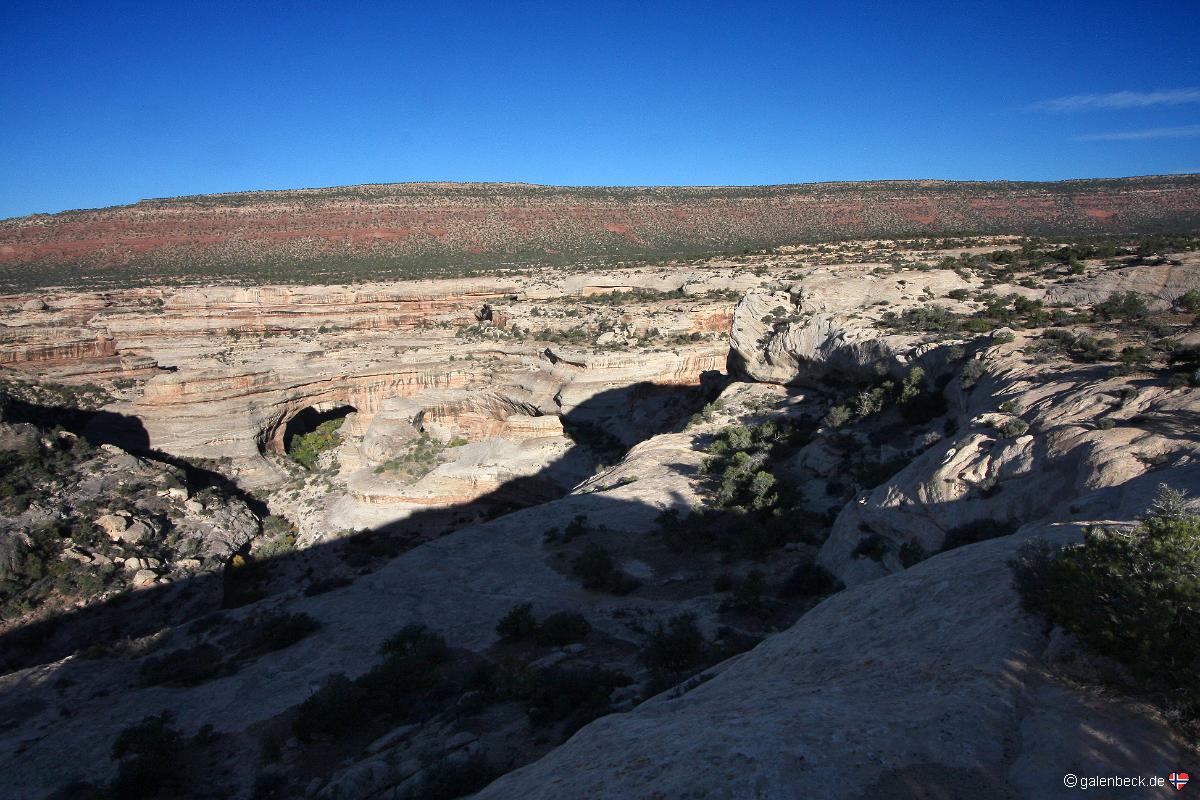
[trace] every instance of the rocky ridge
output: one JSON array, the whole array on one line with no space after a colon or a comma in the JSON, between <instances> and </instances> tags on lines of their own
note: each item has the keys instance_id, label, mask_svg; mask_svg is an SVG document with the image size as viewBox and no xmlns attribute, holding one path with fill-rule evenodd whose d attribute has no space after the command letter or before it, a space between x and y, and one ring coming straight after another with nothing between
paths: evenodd
<instances>
[{"instance_id":1,"label":"rocky ridge","mask_svg":"<svg viewBox=\"0 0 1200 800\"><path fill-rule=\"evenodd\" d=\"M168 276L211 281L257 273L259 283L271 283L303 264L314 282L333 283L349 275L389 274L409 278L474 269L575 262L581 259L651 257L760 249L824 238L976 233L1071 234L1193 230L1200 219L1200 192L1197 175L1183 175L1050 183L910 181L817 184L763 187L555 187L512 184L390 184L272 192L252 192L143 201L129 206L0 220L0 268L10 284L30 285L31 270L37 270L42 284L119 281L154 282Z\"/></svg>"}]
</instances>

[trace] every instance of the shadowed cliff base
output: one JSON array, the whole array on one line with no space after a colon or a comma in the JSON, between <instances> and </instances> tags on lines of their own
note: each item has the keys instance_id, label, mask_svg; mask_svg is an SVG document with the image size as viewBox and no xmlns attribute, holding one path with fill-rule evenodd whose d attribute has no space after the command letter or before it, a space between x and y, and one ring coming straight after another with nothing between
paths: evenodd
<instances>
[{"instance_id":1,"label":"shadowed cliff base","mask_svg":"<svg viewBox=\"0 0 1200 800\"><path fill-rule=\"evenodd\" d=\"M97 654L118 642L132 640L224 608L235 608L300 587L306 593L318 594L373 571L397 555L467 525L559 498L565 494L557 460L538 474L511 480L471 501L417 512L403 520L348 534L340 539L258 561L244 547L221 573L203 573L169 583L121 593L110 599L0 633L0 671L13 671L85 651ZM679 426L726 385L724 376L706 376L699 386L636 384L599 393L562 416L563 425L592 464L618 462L634 443ZM7 421L60 428L77 433L95 446L114 445L136 455L183 469L191 495L213 487L245 503L261 518L267 516L267 505L219 472L150 448L148 437L138 418L111 412L44 406L10 398L5 407ZM677 409L661 429L638 430L634 439L626 441L600 430L595 421L620 413L651 396ZM289 424L288 437L317 429L321 422L338 419L345 411L344 407L298 414L299 423ZM342 578L330 579L330 572L346 573ZM569 452L567 457L577 458L582 454Z\"/></svg>"}]
</instances>

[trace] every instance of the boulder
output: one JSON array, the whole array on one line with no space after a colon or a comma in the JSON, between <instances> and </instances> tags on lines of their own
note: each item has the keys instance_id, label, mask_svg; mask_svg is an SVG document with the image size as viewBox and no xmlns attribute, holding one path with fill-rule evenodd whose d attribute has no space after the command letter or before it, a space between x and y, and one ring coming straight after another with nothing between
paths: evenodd
<instances>
[{"instance_id":1,"label":"boulder","mask_svg":"<svg viewBox=\"0 0 1200 800\"><path fill-rule=\"evenodd\" d=\"M143 571L160 568L162 564L160 560L153 558L148 558L134 557L125 559L124 564L125 571L130 572L134 572Z\"/></svg>"},{"instance_id":2,"label":"boulder","mask_svg":"<svg viewBox=\"0 0 1200 800\"><path fill-rule=\"evenodd\" d=\"M73 546L69 546L62 551L59 557L63 560L73 560L85 564L90 564L93 560L92 556L79 548Z\"/></svg>"},{"instance_id":3,"label":"boulder","mask_svg":"<svg viewBox=\"0 0 1200 800\"><path fill-rule=\"evenodd\" d=\"M155 530L145 522L140 520L133 520L126 529L117 533L114 538L126 544L136 545L144 543L150 540L155 535Z\"/></svg>"},{"instance_id":4,"label":"boulder","mask_svg":"<svg viewBox=\"0 0 1200 800\"><path fill-rule=\"evenodd\" d=\"M94 523L104 531L108 537L114 541L119 540L121 536L128 528L130 524L130 517L119 514L106 514L97 518Z\"/></svg>"},{"instance_id":5,"label":"boulder","mask_svg":"<svg viewBox=\"0 0 1200 800\"><path fill-rule=\"evenodd\" d=\"M155 571L148 569L140 569L133 575L132 582L134 588L145 588L155 584L158 579L158 575Z\"/></svg>"}]
</instances>

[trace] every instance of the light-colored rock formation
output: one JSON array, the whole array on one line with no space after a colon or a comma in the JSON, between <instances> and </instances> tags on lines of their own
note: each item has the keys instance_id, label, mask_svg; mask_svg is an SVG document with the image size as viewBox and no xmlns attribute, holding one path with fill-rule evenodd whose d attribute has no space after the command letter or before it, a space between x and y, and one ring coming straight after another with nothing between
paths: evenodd
<instances>
[{"instance_id":1,"label":"light-colored rock formation","mask_svg":"<svg viewBox=\"0 0 1200 800\"><path fill-rule=\"evenodd\" d=\"M1200 288L1200 253L1182 253L1171 258L1178 262L1147 265L1140 264L1111 269L1096 270L1078 279L1048 287L1047 302L1074 305L1090 305L1104 301L1115 293L1134 292L1143 297L1152 308L1165 309L1187 291Z\"/></svg>"},{"instance_id":2,"label":"light-colored rock formation","mask_svg":"<svg viewBox=\"0 0 1200 800\"><path fill-rule=\"evenodd\" d=\"M191 458L228 459L230 473L247 486L275 485L283 476L262 454L283 452L289 420L307 409L351 408L364 432L385 401L458 390L474 393L494 390L538 409L539 415L519 414L505 425L515 437L549 433L546 421L526 423L521 420L567 413L601 393L635 383L696 384L701 373L723 369L725 348L721 339L734 300L722 292L754 284L759 278L724 267L677 270L646 269L348 286L209 287L115 292L89 298L67 295L49 297L51 312L31 316L15 302L0 335L0 361L37 378L76 381L150 378L142 389L129 392L110 411L130 418L121 444L152 448ZM582 372L544 358L545 344L526 343L533 333L550 336L571 332L574 349L588 356ZM639 313L582 298L631 289L645 293ZM588 346L607 333L615 334L599 346L621 350L594 354ZM664 348L665 337L679 337L684 341ZM476 316L486 304L488 319Z\"/></svg>"},{"instance_id":3,"label":"light-colored rock formation","mask_svg":"<svg viewBox=\"0 0 1200 800\"><path fill-rule=\"evenodd\" d=\"M948 532L985 521L1011 528L1036 520L1081 518L1130 518L1152 495L1156 471L1170 465L1173 475L1185 476L1200 463L1192 431L1180 423L1200 412L1200 391L1149 384L1137 377L1105 377L1102 370L1081 370L1064 361L1048 363L1022 355L1020 342L991 349L983 360L988 376L970 391L951 385L961 404L962 432L939 442L890 479L844 508L820 554L820 562L850 584L900 569L899 548L909 542L930 553L941 549ZM881 561L854 556L854 550L867 534L885 537L891 548ZM1016 417L1028 425L1028 432L1008 438L996 429L1004 419ZM1017 414L992 414L1003 399L1011 399L1018 407ZM1200 484L1184 487L1200 493Z\"/></svg>"},{"instance_id":4,"label":"light-colored rock formation","mask_svg":"<svg viewBox=\"0 0 1200 800\"><path fill-rule=\"evenodd\" d=\"M1076 797L1079 790L1063 786L1063 774L1166 774L1194 760L1194 751L1161 720L1134 703L1093 692L1073 690L1054 677L1054 665L1044 655L1049 642L1041 622L1022 612L1005 563L1025 536L1012 536L940 555L910 570L834 595L784 632L711 671L712 677L678 697L669 692L631 711L599 719L542 760L504 776L476 796L481 800L563 798L692 797L696 798L787 797ZM1066 525L1028 531L1058 542L1074 540L1081 528ZM1130 791L1129 797L1159 797L1163 789Z\"/></svg>"},{"instance_id":5,"label":"light-colored rock formation","mask_svg":"<svg viewBox=\"0 0 1200 800\"><path fill-rule=\"evenodd\" d=\"M755 380L778 383L815 383L827 379L869 377L882 371L899 375L911 365L939 359L935 349L923 345L924 336L882 333L875 324L886 311L898 311L928 302L930 298L944 298L948 291L972 287L970 283L951 270L933 270L875 274L876 265L846 265L835 268L817 267L805 271L801 280L786 290L760 290L748 293L735 308L730 335L730 368L736 373ZM965 308L961 302L941 299L937 302L951 308Z\"/></svg>"}]
</instances>

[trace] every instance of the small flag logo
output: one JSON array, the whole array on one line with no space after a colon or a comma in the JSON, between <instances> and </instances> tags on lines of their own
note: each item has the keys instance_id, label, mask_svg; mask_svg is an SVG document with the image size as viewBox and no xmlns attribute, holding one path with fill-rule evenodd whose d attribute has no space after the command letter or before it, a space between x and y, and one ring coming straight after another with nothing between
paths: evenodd
<instances>
[{"instance_id":1,"label":"small flag logo","mask_svg":"<svg viewBox=\"0 0 1200 800\"><path fill-rule=\"evenodd\" d=\"M1185 772L1174 772L1170 774L1168 781L1178 790L1182 790L1189 781L1189 774Z\"/></svg>"}]
</instances>

